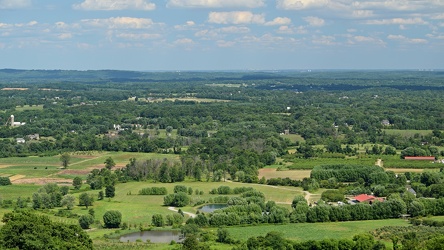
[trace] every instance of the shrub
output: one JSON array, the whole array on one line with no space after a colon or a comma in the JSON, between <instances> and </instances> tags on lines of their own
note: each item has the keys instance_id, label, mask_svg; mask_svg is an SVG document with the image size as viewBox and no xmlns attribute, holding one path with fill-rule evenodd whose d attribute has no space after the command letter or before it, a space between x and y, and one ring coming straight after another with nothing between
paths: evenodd
<instances>
[{"instance_id":1,"label":"shrub","mask_svg":"<svg viewBox=\"0 0 444 250\"><path fill-rule=\"evenodd\" d=\"M79 220L79 224L82 229L88 229L90 226L94 221L94 217L88 214L89 215L84 215L80 216Z\"/></svg>"},{"instance_id":2,"label":"shrub","mask_svg":"<svg viewBox=\"0 0 444 250\"><path fill-rule=\"evenodd\" d=\"M111 210L106 212L105 213L103 216L103 220L106 228L119 228L121 223L122 215L119 211L115 210Z\"/></svg>"}]
</instances>

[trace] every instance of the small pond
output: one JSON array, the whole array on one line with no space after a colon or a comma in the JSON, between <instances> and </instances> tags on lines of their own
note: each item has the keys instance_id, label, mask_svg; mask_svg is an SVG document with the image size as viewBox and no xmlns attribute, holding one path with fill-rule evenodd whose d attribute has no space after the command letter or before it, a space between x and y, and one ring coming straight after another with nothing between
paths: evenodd
<instances>
[{"instance_id":1,"label":"small pond","mask_svg":"<svg viewBox=\"0 0 444 250\"><path fill-rule=\"evenodd\" d=\"M125 235L121 236L120 239L121 242L134 242L139 239L145 242L148 240L153 243L170 243L173 239L175 242L179 242L182 240L180 231L164 230L166 231L145 231L132 233Z\"/></svg>"},{"instance_id":2,"label":"small pond","mask_svg":"<svg viewBox=\"0 0 444 250\"><path fill-rule=\"evenodd\" d=\"M208 204L206 205L205 205L198 209L201 211L199 212L210 213L216 210L228 207L228 205L226 204Z\"/></svg>"}]
</instances>

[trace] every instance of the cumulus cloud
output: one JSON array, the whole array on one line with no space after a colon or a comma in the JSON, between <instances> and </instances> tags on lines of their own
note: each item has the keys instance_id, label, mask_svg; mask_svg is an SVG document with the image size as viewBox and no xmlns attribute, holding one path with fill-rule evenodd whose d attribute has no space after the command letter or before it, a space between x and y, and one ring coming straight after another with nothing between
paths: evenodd
<instances>
[{"instance_id":1,"label":"cumulus cloud","mask_svg":"<svg viewBox=\"0 0 444 250\"><path fill-rule=\"evenodd\" d=\"M359 18L366 18L374 16L374 14L372 10L353 10L352 13L352 17Z\"/></svg>"},{"instance_id":2,"label":"cumulus cloud","mask_svg":"<svg viewBox=\"0 0 444 250\"><path fill-rule=\"evenodd\" d=\"M234 11L232 12L211 12L209 15L208 22L212 23L221 24L250 24L252 23L261 24L265 23L265 19L263 14L253 14L252 12L246 11Z\"/></svg>"},{"instance_id":3,"label":"cumulus cloud","mask_svg":"<svg viewBox=\"0 0 444 250\"><path fill-rule=\"evenodd\" d=\"M226 48L227 47L233 47L236 43L233 41L217 40L219 41L216 41L217 46L220 47Z\"/></svg>"},{"instance_id":4,"label":"cumulus cloud","mask_svg":"<svg viewBox=\"0 0 444 250\"><path fill-rule=\"evenodd\" d=\"M119 33L121 34L116 34L116 37L129 40L143 40L154 39L158 39L162 37L160 34L156 34L142 33L141 34L135 33Z\"/></svg>"},{"instance_id":5,"label":"cumulus cloud","mask_svg":"<svg viewBox=\"0 0 444 250\"><path fill-rule=\"evenodd\" d=\"M400 0L374 0L372 1L356 1L352 3L352 6L356 8L367 9L384 9L400 11L412 11L424 8L434 4L438 4L443 1L439 0L431 1L422 1Z\"/></svg>"},{"instance_id":6,"label":"cumulus cloud","mask_svg":"<svg viewBox=\"0 0 444 250\"><path fill-rule=\"evenodd\" d=\"M200 37L207 40L212 39L220 39L224 38L227 34L242 34L249 33L250 31L249 27L227 26L229 27L225 27L216 29L209 29L201 30L195 33L195 37Z\"/></svg>"},{"instance_id":7,"label":"cumulus cloud","mask_svg":"<svg viewBox=\"0 0 444 250\"><path fill-rule=\"evenodd\" d=\"M31 0L0 0L0 9L16 9L25 8L31 6Z\"/></svg>"},{"instance_id":8,"label":"cumulus cloud","mask_svg":"<svg viewBox=\"0 0 444 250\"><path fill-rule=\"evenodd\" d=\"M348 43L351 44L357 44L361 43L374 44L378 45L385 46L385 42L382 40L381 39L367 36L356 35L358 36L350 36L348 40Z\"/></svg>"},{"instance_id":9,"label":"cumulus cloud","mask_svg":"<svg viewBox=\"0 0 444 250\"><path fill-rule=\"evenodd\" d=\"M154 10L156 7L156 5L146 0L86 0L79 4L74 4L73 7L74 9L85 10L104 10L108 11L113 10L123 10L127 9L142 10Z\"/></svg>"},{"instance_id":10,"label":"cumulus cloud","mask_svg":"<svg viewBox=\"0 0 444 250\"><path fill-rule=\"evenodd\" d=\"M256 8L265 6L265 0L169 0L167 4L168 7L192 8L228 8L235 7Z\"/></svg>"},{"instance_id":11,"label":"cumulus cloud","mask_svg":"<svg viewBox=\"0 0 444 250\"><path fill-rule=\"evenodd\" d=\"M322 45L334 45L336 44L335 39L336 41L335 37L331 36L322 35L324 36L319 36L315 37L312 39L312 43Z\"/></svg>"},{"instance_id":12,"label":"cumulus cloud","mask_svg":"<svg viewBox=\"0 0 444 250\"><path fill-rule=\"evenodd\" d=\"M62 40L68 39L72 38L72 34L70 33L61 33L63 34L59 34L57 37Z\"/></svg>"},{"instance_id":13,"label":"cumulus cloud","mask_svg":"<svg viewBox=\"0 0 444 250\"><path fill-rule=\"evenodd\" d=\"M388 39L404 43L415 44L424 44L429 42L425 39L417 38L408 38L402 35L388 35L387 37Z\"/></svg>"},{"instance_id":14,"label":"cumulus cloud","mask_svg":"<svg viewBox=\"0 0 444 250\"><path fill-rule=\"evenodd\" d=\"M310 26L317 26L319 27L324 25L325 23L326 22L322 19L317 17L311 16L306 17L302 18L308 23L309 23Z\"/></svg>"},{"instance_id":15,"label":"cumulus cloud","mask_svg":"<svg viewBox=\"0 0 444 250\"><path fill-rule=\"evenodd\" d=\"M321 7L326 6L329 2L329 0L277 0L277 7L281 9L290 10L299 10L313 8Z\"/></svg>"},{"instance_id":16,"label":"cumulus cloud","mask_svg":"<svg viewBox=\"0 0 444 250\"><path fill-rule=\"evenodd\" d=\"M151 19L147 18L120 17L111 17L113 18L103 19L86 19L82 20L82 23L88 25L98 27L102 27L110 29L144 29L152 27L154 23Z\"/></svg>"},{"instance_id":17,"label":"cumulus cloud","mask_svg":"<svg viewBox=\"0 0 444 250\"><path fill-rule=\"evenodd\" d=\"M182 38L180 39L179 39L175 41L174 42L175 45L192 45L196 43L191 39L189 38Z\"/></svg>"},{"instance_id":18,"label":"cumulus cloud","mask_svg":"<svg viewBox=\"0 0 444 250\"><path fill-rule=\"evenodd\" d=\"M375 25L418 25L422 25L429 24L421 18L417 17L413 18L395 18L391 19L373 20L369 20L365 22L366 24Z\"/></svg>"},{"instance_id":19,"label":"cumulus cloud","mask_svg":"<svg viewBox=\"0 0 444 250\"><path fill-rule=\"evenodd\" d=\"M286 17L278 17L276 18L271 21L265 23L266 26L283 25L289 25L291 23L291 19Z\"/></svg>"},{"instance_id":20,"label":"cumulus cloud","mask_svg":"<svg viewBox=\"0 0 444 250\"><path fill-rule=\"evenodd\" d=\"M186 23L182 25L176 25L173 27L177 30L185 30L190 29L190 28L195 26L195 22L193 21L186 21L188 22L184 22Z\"/></svg>"}]
</instances>

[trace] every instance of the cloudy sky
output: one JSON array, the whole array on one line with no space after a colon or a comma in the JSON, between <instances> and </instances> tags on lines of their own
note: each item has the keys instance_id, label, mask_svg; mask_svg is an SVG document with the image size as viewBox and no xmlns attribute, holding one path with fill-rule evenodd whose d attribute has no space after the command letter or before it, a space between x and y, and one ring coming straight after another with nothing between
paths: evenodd
<instances>
[{"instance_id":1,"label":"cloudy sky","mask_svg":"<svg viewBox=\"0 0 444 250\"><path fill-rule=\"evenodd\" d=\"M287 69L444 69L444 0L217 0L0 0L0 68L43 69L114 69L137 70L264 70Z\"/></svg>"}]
</instances>

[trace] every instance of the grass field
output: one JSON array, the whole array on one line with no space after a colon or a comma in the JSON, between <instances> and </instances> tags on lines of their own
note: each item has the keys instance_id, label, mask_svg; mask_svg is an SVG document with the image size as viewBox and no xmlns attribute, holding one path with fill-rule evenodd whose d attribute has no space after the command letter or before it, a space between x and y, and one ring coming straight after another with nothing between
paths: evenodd
<instances>
[{"instance_id":1,"label":"grass field","mask_svg":"<svg viewBox=\"0 0 444 250\"><path fill-rule=\"evenodd\" d=\"M319 240L332 238L337 239L346 238L350 239L356 234L369 232L378 228L385 226L409 226L408 221L400 219L393 219L389 220L365 221L338 222L322 223L304 223L296 224L274 225L267 225L253 226L226 228L235 239L244 240L254 236L265 236L268 232L273 231L281 232L284 238L301 241L312 240Z\"/></svg>"},{"instance_id":2,"label":"grass field","mask_svg":"<svg viewBox=\"0 0 444 250\"><path fill-rule=\"evenodd\" d=\"M290 134L286 135L281 135L281 137L288 139L293 143L296 142L305 142L305 140L301 135L297 134Z\"/></svg>"},{"instance_id":3,"label":"grass field","mask_svg":"<svg viewBox=\"0 0 444 250\"><path fill-rule=\"evenodd\" d=\"M432 133L432 130L409 130L391 129L382 129L382 131L386 133L388 135L400 135L406 137L414 137L417 133L417 135L424 136Z\"/></svg>"},{"instance_id":4,"label":"grass field","mask_svg":"<svg viewBox=\"0 0 444 250\"><path fill-rule=\"evenodd\" d=\"M43 110L43 105L36 105L32 106L28 105L23 105L25 106L18 106L14 109L19 112L23 111L34 110Z\"/></svg>"},{"instance_id":5,"label":"grass field","mask_svg":"<svg viewBox=\"0 0 444 250\"><path fill-rule=\"evenodd\" d=\"M344 158L346 159L338 158L312 158L308 159L296 158L289 160L292 164L287 166L287 168L295 170L295 169L302 170L312 169L316 166L321 165L340 164L344 164L367 165L375 165L375 163L378 157L374 156L376 157L366 157L362 158L354 157Z\"/></svg>"},{"instance_id":6,"label":"grass field","mask_svg":"<svg viewBox=\"0 0 444 250\"><path fill-rule=\"evenodd\" d=\"M103 168L106 158L111 157L116 164L116 167L125 167L129 162L130 158L136 158L137 160L158 159L180 160L177 155L169 154L145 153L115 152L75 152L71 154L70 164L67 169L62 169L61 167L59 155L47 157L22 157L0 158L0 176L6 176L11 177L19 175L23 178L61 178L72 179L76 176L85 177L93 168Z\"/></svg>"}]
</instances>

